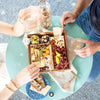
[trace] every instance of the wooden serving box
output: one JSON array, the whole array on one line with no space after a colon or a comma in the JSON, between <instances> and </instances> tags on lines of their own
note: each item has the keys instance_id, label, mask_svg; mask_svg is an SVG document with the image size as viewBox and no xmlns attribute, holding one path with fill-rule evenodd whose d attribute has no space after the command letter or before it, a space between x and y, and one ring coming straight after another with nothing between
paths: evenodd
<instances>
[{"instance_id":1,"label":"wooden serving box","mask_svg":"<svg viewBox=\"0 0 100 100\"><path fill-rule=\"evenodd\" d=\"M67 34L65 30L63 31L62 36L64 36L64 44L66 49L66 54L67 54L67 68L64 69L56 69L55 68L53 70L43 70L43 71L40 71L40 73L45 73L45 72L52 72L52 71L64 71L64 70L69 70L70 69L69 52L68 52ZM36 35L38 36L41 37L41 36L47 35L51 37L54 37L53 32L46 32L41 34L40 33L30 34L27 35L27 38L31 38L33 35ZM33 62L31 61L31 46L33 45L31 43L28 45L28 57L29 57L29 64L31 64ZM36 62L34 61L34 62ZM53 56L53 55L52 55ZM52 57L53 58L53 57ZM54 63L54 62L53 63Z\"/></svg>"}]
</instances>

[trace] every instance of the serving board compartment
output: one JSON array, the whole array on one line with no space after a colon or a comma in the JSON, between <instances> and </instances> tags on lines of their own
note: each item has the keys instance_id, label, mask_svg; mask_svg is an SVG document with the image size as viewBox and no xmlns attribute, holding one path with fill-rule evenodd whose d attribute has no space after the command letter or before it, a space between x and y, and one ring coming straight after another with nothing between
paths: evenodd
<instances>
[{"instance_id":1,"label":"serving board compartment","mask_svg":"<svg viewBox=\"0 0 100 100\"><path fill-rule=\"evenodd\" d=\"M33 44L32 43L31 41L30 44L28 46L28 52L29 60L29 64L32 64L32 62L38 62L38 60L41 64L40 69L40 73L43 73L53 71L60 71L69 70L70 68L69 54L68 51L67 36L67 34L65 30L64 30L62 34L63 35L59 37L61 38L56 37L54 37L53 32L46 32L42 34L38 33L34 34L28 34L27 37L31 39L33 35L34 36L38 36L40 39L44 36L49 36L49 42L45 43ZM59 47L59 44L58 46L57 42L60 43L60 42L58 41L64 42L64 46ZM61 39L63 40L61 41L60 39ZM35 50L35 54L34 52ZM43 67L44 66L46 67Z\"/></svg>"}]
</instances>

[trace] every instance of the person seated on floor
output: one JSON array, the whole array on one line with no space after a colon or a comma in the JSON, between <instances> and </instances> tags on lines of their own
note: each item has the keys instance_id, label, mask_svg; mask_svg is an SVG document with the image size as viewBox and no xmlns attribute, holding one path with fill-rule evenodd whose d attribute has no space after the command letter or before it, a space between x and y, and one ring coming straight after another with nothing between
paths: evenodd
<instances>
[{"instance_id":1,"label":"person seated on floor","mask_svg":"<svg viewBox=\"0 0 100 100\"><path fill-rule=\"evenodd\" d=\"M18 37L22 36L27 28L27 26L24 21L23 18L29 14L32 13L33 15L33 11L35 13L34 11L41 12L39 6L30 6L30 7L23 9L20 10L18 18L16 23L14 24L16 25L11 25L4 22L0 21L0 33L3 33L7 35ZM41 15L41 13L38 18L40 18L39 21L41 18L40 19ZM36 26L34 29L37 28Z\"/></svg>"},{"instance_id":2,"label":"person seated on floor","mask_svg":"<svg viewBox=\"0 0 100 100\"><path fill-rule=\"evenodd\" d=\"M19 17L16 23L14 24L16 25L11 25L7 23L0 21L0 33L4 33L4 34L12 36L19 37L23 35L25 31L25 26L22 21L21 19L20 21L20 17Z\"/></svg>"},{"instance_id":3,"label":"person seated on floor","mask_svg":"<svg viewBox=\"0 0 100 100\"><path fill-rule=\"evenodd\" d=\"M0 100L6 100L18 89L24 84L27 84L25 83L29 82L34 79L38 77L39 75L39 63L34 62L33 64L29 65L23 69L22 70L14 79L12 79L10 83L6 85L4 89L1 91L0 92ZM25 31L25 27L26 28L23 21L22 21L20 17L23 15L20 15L20 14L24 13L24 9L20 11L19 17L16 23L14 24L16 25L11 25L4 22L0 21L0 33L4 33L4 34L12 36L19 37L23 35ZM36 6L37 8L38 10L38 6Z\"/></svg>"},{"instance_id":4,"label":"person seated on floor","mask_svg":"<svg viewBox=\"0 0 100 100\"><path fill-rule=\"evenodd\" d=\"M2 91L0 91L0 100L8 100L9 97L15 92L16 92L16 89L17 91L20 87L28 82L32 81L33 79L38 78L39 74L39 63L34 62L33 64L29 65L23 69L22 69L21 73L20 71L19 73L15 78L11 80L9 84L8 83Z\"/></svg>"},{"instance_id":5,"label":"person seated on floor","mask_svg":"<svg viewBox=\"0 0 100 100\"><path fill-rule=\"evenodd\" d=\"M63 28L65 28L67 23L72 23L74 22L80 26L89 38L89 40L83 39L77 39L77 41L85 43L87 45L84 48L76 50L75 51L76 54L82 57L87 57L93 55L93 63L90 75L89 76L87 81L90 82L94 80L99 76L100 72L100 51L99 53L100 49L100 0L78 0L74 9L73 12L64 12L60 20L60 22Z\"/></svg>"}]
</instances>

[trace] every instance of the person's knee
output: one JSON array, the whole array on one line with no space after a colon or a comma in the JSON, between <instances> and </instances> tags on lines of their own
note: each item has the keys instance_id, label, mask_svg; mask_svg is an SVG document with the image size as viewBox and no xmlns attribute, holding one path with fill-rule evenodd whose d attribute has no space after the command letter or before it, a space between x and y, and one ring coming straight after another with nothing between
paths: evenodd
<instances>
[{"instance_id":1,"label":"person's knee","mask_svg":"<svg viewBox=\"0 0 100 100\"><path fill-rule=\"evenodd\" d=\"M96 74L90 74L87 80L87 82L91 82L95 80L96 80L96 79L99 75L100 74L94 75Z\"/></svg>"},{"instance_id":2,"label":"person's knee","mask_svg":"<svg viewBox=\"0 0 100 100\"><path fill-rule=\"evenodd\" d=\"M86 82L92 82L97 78L90 77L89 76Z\"/></svg>"},{"instance_id":3,"label":"person's knee","mask_svg":"<svg viewBox=\"0 0 100 100\"><path fill-rule=\"evenodd\" d=\"M91 71L89 76L87 80L87 82L91 82L95 80L100 74L100 59L99 61L100 57L100 52L98 52L94 54L93 59L93 63Z\"/></svg>"}]
</instances>

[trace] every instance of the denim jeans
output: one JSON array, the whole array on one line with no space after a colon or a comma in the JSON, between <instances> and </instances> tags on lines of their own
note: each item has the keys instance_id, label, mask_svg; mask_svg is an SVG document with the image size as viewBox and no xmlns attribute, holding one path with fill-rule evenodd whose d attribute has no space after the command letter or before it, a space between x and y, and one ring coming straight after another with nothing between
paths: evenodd
<instances>
[{"instance_id":1,"label":"denim jeans","mask_svg":"<svg viewBox=\"0 0 100 100\"><path fill-rule=\"evenodd\" d=\"M100 32L97 31L91 24L91 23L89 15L89 8L91 7L87 7L79 16L76 20L75 22L86 34L88 36L89 40L94 41L99 41L100 43ZM100 72L100 52L96 52L93 56L93 62L91 71L89 76L87 80L87 82L90 82L94 80L99 76Z\"/></svg>"}]
</instances>

